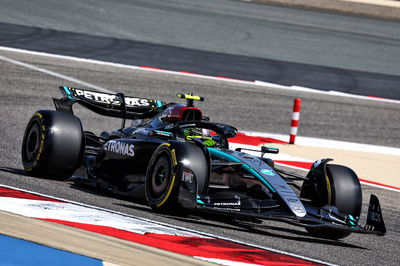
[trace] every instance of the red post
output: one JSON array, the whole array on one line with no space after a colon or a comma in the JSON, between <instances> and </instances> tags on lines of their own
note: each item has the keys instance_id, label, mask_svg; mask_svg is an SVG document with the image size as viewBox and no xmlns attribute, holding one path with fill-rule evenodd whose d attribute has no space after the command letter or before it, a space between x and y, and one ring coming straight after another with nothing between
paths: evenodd
<instances>
[{"instance_id":1,"label":"red post","mask_svg":"<svg viewBox=\"0 0 400 266\"><path fill-rule=\"evenodd\" d=\"M295 139L297 135L297 132L299 123L301 104L301 100L300 98L296 98L294 101L292 117L291 124L290 134L290 138L289 142L290 144L294 144L295 143Z\"/></svg>"}]
</instances>

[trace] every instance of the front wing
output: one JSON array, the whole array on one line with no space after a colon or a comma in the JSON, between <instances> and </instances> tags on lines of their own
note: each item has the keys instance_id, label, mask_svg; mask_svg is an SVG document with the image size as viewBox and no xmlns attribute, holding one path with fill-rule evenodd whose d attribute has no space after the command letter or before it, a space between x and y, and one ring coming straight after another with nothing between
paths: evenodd
<instances>
[{"instance_id":1,"label":"front wing","mask_svg":"<svg viewBox=\"0 0 400 266\"><path fill-rule=\"evenodd\" d=\"M307 213L304 217L299 217L294 215L288 211L281 209L279 205L271 203L264 203L264 205L254 209L250 208L240 208L238 204L234 204L234 198L230 204L221 204L217 205L209 203L205 203L205 200L198 199L198 209L210 212L239 217L245 217L264 220L271 220L283 222L298 226L313 228L327 228L349 232L367 234L373 234L383 236L386 232L386 228L384 223L378 198L374 195L371 195L367 217L366 224L363 226L357 223L356 219L350 215L343 215L336 207L328 205L321 208L316 208L305 205Z\"/></svg>"}]
</instances>

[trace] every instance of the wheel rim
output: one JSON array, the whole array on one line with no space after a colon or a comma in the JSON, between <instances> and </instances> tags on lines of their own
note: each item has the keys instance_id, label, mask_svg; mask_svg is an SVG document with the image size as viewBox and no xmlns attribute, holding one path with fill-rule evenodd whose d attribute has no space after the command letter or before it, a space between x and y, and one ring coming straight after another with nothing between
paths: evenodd
<instances>
[{"instance_id":1,"label":"wheel rim","mask_svg":"<svg viewBox=\"0 0 400 266\"><path fill-rule=\"evenodd\" d=\"M157 162L154 168L151 178L151 183L152 193L151 193L154 198L162 198L163 195L166 191L168 187L170 180L170 173L171 175L169 159L168 161L165 156L162 156Z\"/></svg>"},{"instance_id":2,"label":"wheel rim","mask_svg":"<svg viewBox=\"0 0 400 266\"><path fill-rule=\"evenodd\" d=\"M157 186L159 186L163 184L166 178L166 169L164 167L160 167L157 172L156 175L156 177L155 182Z\"/></svg>"}]
</instances>

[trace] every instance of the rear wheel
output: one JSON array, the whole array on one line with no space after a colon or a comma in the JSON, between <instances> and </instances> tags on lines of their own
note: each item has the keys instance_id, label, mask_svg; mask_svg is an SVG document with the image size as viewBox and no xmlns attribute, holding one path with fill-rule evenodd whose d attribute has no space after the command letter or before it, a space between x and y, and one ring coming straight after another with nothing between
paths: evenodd
<instances>
[{"instance_id":1,"label":"rear wheel","mask_svg":"<svg viewBox=\"0 0 400 266\"><path fill-rule=\"evenodd\" d=\"M357 176L352 169L341 165L329 164L326 167L326 176L321 178L325 178L325 180L309 180L304 182L303 186L308 188L303 190L301 196L312 200L311 205L318 207L325 205L330 205L334 206L344 214L352 215L357 221L360 215L362 203L362 195L361 186ZM340 239L348 236L352 233L349 232L325 228L305 228L311 235L317 237L331 239ZM318 190L325 190L323 191L314 191L310 190L310 186ZM324 183L324 188L320 185ZM324 198L320 198L322 194Z\"/></svg>"},{"instance_id":2,"label":"rear wheel","mask_svg":"<svg viewBox=\"0 0 400 266\"><path fill-rule=\"evenodd\" d=\"M80 121L75 115L49 110L41 110L34 114L27 125L23 139L21 151L22 160L25 171L31 175L38 176L48 177L56 179L64 179L71 176L81 163L83 155L84 141L82 126Z\"/></svg>"},{"instance_id":3,"label":"rear wheel","mask_svg":"<svg viewBox=\"0 0 400 266\"><path fill-rule=\"evenodd\" d=\"M162 211L175 212L181 208L178 202L179 181L176 175L177 166L172 162L176 162L176 159L167 146L161 145L154 153L150 161L146 176L145 187L147 201L151 208L158 211Z\"/></svg>"}]
</instances>

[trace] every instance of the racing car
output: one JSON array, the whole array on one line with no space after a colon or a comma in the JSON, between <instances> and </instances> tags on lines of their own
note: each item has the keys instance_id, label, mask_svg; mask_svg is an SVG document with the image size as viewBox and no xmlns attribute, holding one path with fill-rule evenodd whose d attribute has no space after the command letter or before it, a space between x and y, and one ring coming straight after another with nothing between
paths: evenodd
<instances>
[{"instance_id":1,"label":"racing car","mask_svg":"<svg viewBox=\"0 0 400 266\"><path fill-rule=\"evenodd\" d=\"M122 93L112 94L63 86L59 86L63 97L53 100L56 110L38 110L27 124L21 149L23 166L26 172L33 176L73 180L78 184L107 190L117 194L145 200L152 209L159 212L175 213L183 211L210 212L240 218L279 221L304 227L312 236L329 239L341 239L353 233L384 235L386 231L378 198L371 195L365 226L359 225L362 203L362 190L356 173L348 167L330 163L332 159L317 160L305 177L279 168L265 154L280 152L277 148L263 146L253 150L246 148L229 149L229 139L236 136L237 128L223 123L210 122L210 118L203 115L202 110L194 106L194 101L205 101L198 95L177 93L177 97L187 103L167 103L159 100L126 96ZM81 121L74 113L72 108L75 102L100 115L121 119L121 127L110 132L104 131L99 135L84 130ZM131 124L126 127L127 119Z\"/></svg>"}]
</instances>

